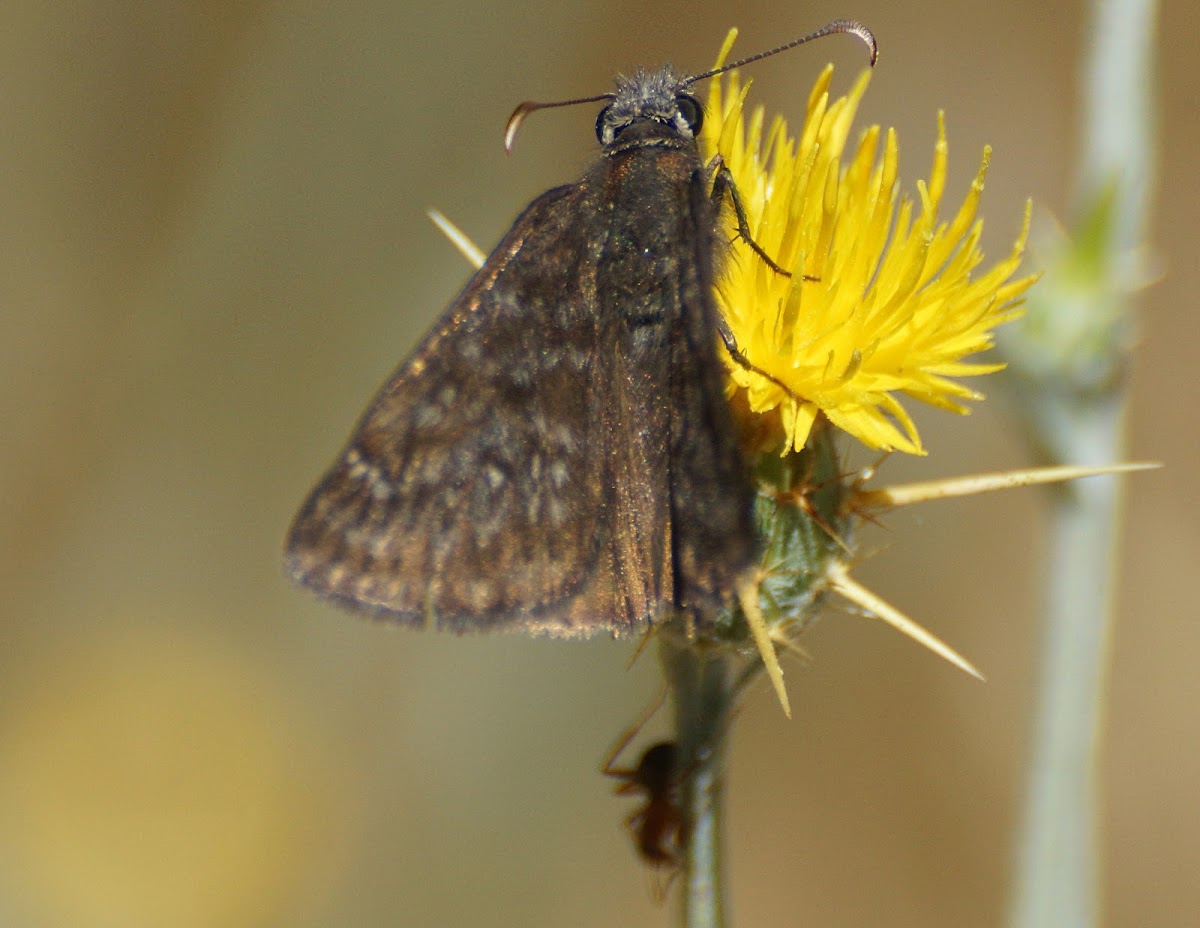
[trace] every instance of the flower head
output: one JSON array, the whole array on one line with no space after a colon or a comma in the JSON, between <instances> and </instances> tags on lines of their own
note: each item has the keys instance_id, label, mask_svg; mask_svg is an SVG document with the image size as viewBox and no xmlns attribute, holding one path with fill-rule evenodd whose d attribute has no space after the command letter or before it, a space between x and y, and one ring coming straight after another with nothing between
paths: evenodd
<instances>
[{"instance_id":1,"label":"flower head","mask_svg":"<svg viewBox=\"0 0 1200 928\"><path fill-rule=\"evenodd\" d=\"M1018 300L1035 278L1012 279L1021 260L1029 219L1007 258L972 279L983 258L978 246L983 223L975 216L990 152L985 150L979 173L957 213L947 222L938 217L946 179L947 145L941 115L930 180L917 183L917 201L899 195L897 139L894 130L868 127L843 165L850 127L870 76L863 73L847 96L830 100L831 67L825 68L810 94L804 127L798 140L788 136L786 122L776 117L766 129L761 106L746 119L743 106L746 92L735 71L712 79L701 147L708 158L719 151L737 186L755 243L792 276L773 271L743 242L737 240L718 287L719 305L746 360L762 374L729 358L732 387L752 413L779 417L782 451L802 449L819 414L874 449L924 453L915 425L898 398L901 394L950 411L967 413L964 401L982 397L956 378L993 372L1004 365L962 360L992 346L994 328L1018 315ZM736 33L731 32L720 58L725 57Z\"/></svg>"}]
</instances>

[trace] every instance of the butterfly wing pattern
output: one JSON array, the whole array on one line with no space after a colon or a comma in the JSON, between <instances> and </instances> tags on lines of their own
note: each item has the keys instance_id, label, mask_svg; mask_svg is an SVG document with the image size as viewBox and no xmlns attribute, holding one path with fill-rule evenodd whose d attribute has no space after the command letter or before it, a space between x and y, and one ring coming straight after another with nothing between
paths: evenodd
<instances>
[{"instance_id":1,"label":"butterfly wing pattern","mask_svg":"<svg viewBox=\"0 0 1200 928\"><path fill-rule=\"evenodd\" d=\"M725 398L712 283L719 252L705 171L690 133L635 99L634 113L579 182L550 190L531 204L434 328L376 396L337 462L301 507L287 539L287 569L296 580L334 602L411 625L434 625L460 631L512 628L557 636L630 633L683 608L701 619L724 604L754 554L751 487Z\"/></svg>"}]
</instances>

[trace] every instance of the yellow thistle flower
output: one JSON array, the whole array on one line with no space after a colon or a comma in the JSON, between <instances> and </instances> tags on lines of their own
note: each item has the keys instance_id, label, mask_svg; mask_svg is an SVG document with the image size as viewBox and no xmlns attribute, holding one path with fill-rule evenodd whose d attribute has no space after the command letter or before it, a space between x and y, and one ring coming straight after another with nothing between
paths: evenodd
<instances>
[{"instance_id":1,"label":"yellow thistle flower","mask_svg":"<svg viewBox=\"0 0 1200 928\"><path fill-rule=\"evenodd\" d=\"M970 275L983 261L978 245L983 224L975 218L990 152L985 149L980 170L957 214L948 223L937 218L946 179L947 144L941 114L930 180L918 183L919 204L899 196L897 140L890 128L882 140L879 126L867 128L845 166L842 161L851 124L870 77L864 72L847 96L830 101L831 65L820 74L810 96L801 138L789 138L785 121L777 117L765 132L763 108L756 108L747 121L743 108L746 92L735 72L712 78L700 147L708 159L719 151L736 182L755 242L792 277L773 272L743 241L737 241L717 289L721 309L745 358L775 382L729 359L730 378L752 412L778 416L783 431L782 452L802 449L819 414L874 449L924 453L915 424L897 398L900 393L940 408L966 414L965 401L983 397L954 378L994 372L1004 365L961 360L993 345L992 329L1018 315L1018 301L1036 277L1011 280L1021 261L1030 215L1008 257L973 280ZM737 32L732 31L717 63L724 60Z\"/></svg>"}]
</instances>

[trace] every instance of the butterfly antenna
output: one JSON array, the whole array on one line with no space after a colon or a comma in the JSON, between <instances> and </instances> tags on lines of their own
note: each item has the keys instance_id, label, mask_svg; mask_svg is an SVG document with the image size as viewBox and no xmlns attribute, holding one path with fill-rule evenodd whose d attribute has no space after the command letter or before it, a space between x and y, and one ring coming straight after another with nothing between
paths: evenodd
<instances>
[{"instance_id":1,"label":"butterfly antenna","mask_svg":"<svg viewBox=\"0 0 1200 928\"><path fill-rule=\"evenodd\" d=\"M684 83L688 85L782 52L823 37L835 34L851 34L862 40L869 50L871 67L875 65L878 55L877 42L873 34L865 25L853 20L835 20L815 31L776 48L756 54L687 78ZM612 92L600 95L563 101L546 102L526 101L518 105L507 121L504 136L505 153L511 154L517 132L527 116L536 110L576 105L614 99Z\"/></svg>"},{"instance_id":2,"label":"butterfly antenna","mask_svg":"<svg viewBox=\"0 0 1200 928\"><path fill-rule=\"evenodd\" d=\"M750 56L688 78L686 83L690 84L777 54L817 39L836 34L851 34L861 39L870 51L870 66L874 66L878 57L878 44L873 34L865 25L853 20L835 20L813 32L773 49Z\"/></svg>"},{"instance_id":3,"label":"butterfly antenna","mask_svg":"<svg viewBox=\"0 0 1200 928\"><path fill-rule=\"evenodd\" d=\"M506 124L504 136L504 142L506 153L511 154L516 135L519 128L529 114L537 110L549 108L562 107L613 99L614 95L610 93L600 95L563 101L549 102L525 101L518 105L509 118Z\"/></svg>"}]
</instances>

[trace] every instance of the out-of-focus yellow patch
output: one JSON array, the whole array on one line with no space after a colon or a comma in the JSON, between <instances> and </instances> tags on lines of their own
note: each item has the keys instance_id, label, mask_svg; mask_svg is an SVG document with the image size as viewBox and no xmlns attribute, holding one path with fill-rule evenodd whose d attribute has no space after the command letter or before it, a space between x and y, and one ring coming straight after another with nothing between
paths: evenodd
<instances>
[{"instance_id":1,"label":"out-of-focus yellow patch","mask_svg":"<svg viewBox=\"0 0 1200 928\"><path fill-rule=\"evenodd\" d=\"M286 923L298 898L310 905L344 817L339 790L310 719L298 716L265 668L211 643L156 634L128 634L41 660L10 692L0 731L0 906L22 924L77 928L114 925L123 928L228 928Z\"/></svg>"}]
</instances>

